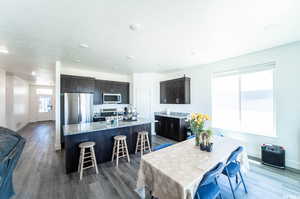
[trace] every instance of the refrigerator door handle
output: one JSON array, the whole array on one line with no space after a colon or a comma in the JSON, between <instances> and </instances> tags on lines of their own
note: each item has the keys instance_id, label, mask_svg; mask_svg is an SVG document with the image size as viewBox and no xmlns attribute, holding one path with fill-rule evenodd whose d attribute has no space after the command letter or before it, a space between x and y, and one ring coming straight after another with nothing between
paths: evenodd
<instances>
[{"instance_id":1,"label":"refrigerator door handle","mask_svg":"<svg viewBox=\"0 0 300 199\"><path fill-rule=\"evenodd\" d=\"M81 113L82 115L81 110L81 97L79 93L78 100L79 103L78 104L79 107L78 108L79 112L78 117L78 122L81 123L82 121L82 117Z\"/></svg>"}]
</instances>

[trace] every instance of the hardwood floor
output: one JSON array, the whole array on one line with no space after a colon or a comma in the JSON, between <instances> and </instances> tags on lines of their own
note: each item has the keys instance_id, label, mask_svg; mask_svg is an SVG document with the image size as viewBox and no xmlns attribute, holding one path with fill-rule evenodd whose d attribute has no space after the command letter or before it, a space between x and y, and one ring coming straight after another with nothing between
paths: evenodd
<instances>
[{"instance_id":1,"label":"hardwood floor","mask_svg":"<svg viewBox=\"0 0 300 199\"><path fill-rule=\"evenodd\" d=\"M65 175L64 156L63 152L55 152L54 147L54 123L48 122L31 124L24 128L19 133L27 139L27 142L14 174L14 182L16 194L12 199L111 199L137 199L141 197L134 191L137 177L137 171L139 167L139 156L131 155L131 164L121 160L119 168L115 168L110 162L99 165L99 173L97 176L93 168L85 173L82 181L79 181L79 175L75 173L69 175ZM293 199L300 198L300 174L296 174L289 171L284 171L272 168L255 163L250 163L251 170L245 178L249 193L245 194L241 186L238 192L238 198L245 198L250 199L255 198L280 199L285 198ZM232 198L226 177L221 177L221 183L223 199ZM153 136L153 145L170 142L168 139L157 136Z\"/></svg>"}]
</instances>

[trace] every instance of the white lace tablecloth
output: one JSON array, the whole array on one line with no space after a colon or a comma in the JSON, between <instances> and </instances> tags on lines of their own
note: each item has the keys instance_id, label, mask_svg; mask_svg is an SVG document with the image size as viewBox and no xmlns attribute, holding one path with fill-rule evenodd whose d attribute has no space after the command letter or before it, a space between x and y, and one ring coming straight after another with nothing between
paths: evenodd
<instances>
[{"instance_id":1,"label":"white lace tablecloth","mask_svg":"<svg viewBox=\"0 0 300 199\"><path fill-rule=\"evenodd\" d=\"M152 191L152 195L160 199L192 199L204 174L220 162L224 162L225 163L229 155L239 146L244 146L244 144L240 141L229 138L215 136L213 139L214 146L212 152L204 152L194 145L196 140L192 139L184 141L158 151L147 154L142 157L138 174L137 189L142 189L146 187L147 189ZM248 159L245 147L244 150L239 159L241 163L242 170L245 174L248 171L249 167Z\"/></svg>"}]
</instances>

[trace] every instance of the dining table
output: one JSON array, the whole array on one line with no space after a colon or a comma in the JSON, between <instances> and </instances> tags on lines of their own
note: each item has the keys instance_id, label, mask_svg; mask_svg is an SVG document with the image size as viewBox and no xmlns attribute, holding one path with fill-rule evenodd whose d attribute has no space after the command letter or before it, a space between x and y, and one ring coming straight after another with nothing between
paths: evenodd
<instances>
[{"instance_id":1,"label":"dining table","mask_svg":"<svg viewBox=\"0 0 300 199\"><path fill-rule=\"evenodd\" d=\"M213 150L210 152L200 150L200 147L195 145L195 139L190 139L142 156L138 173L137 186L137 191L142 189L151 191L151 195L156 198L163 199L192 199L196 193L198 186L206 172L207 172L220 162L226 163L227 159L232 152L240 146L244 148L243 152L239 155L238 160L241 165L241 170L245 175L249 169L249 164L245 145L242 141L226 137L216 136L212 136Z\"/></svg>"}]
</instances>

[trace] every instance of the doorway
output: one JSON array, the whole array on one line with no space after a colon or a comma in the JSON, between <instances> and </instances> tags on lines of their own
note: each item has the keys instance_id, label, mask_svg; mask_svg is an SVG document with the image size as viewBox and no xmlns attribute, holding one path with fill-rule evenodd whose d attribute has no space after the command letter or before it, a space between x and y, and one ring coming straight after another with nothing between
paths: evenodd
<instances>
[{"instance_id":1,"label":"doorway","mask_svg":"<svg viewBox=\"0 0 300 199\"><path fill-rule=\"evenodd\" d=\"M31 119L31 122L56 120L55 119L55 109L54 104L55 104L54 100L55 98L54 91L54 87L36 86L31 86L31 101L30 99L31 105L31 111L30 115Z\"/></svg>"}]
</instances>

